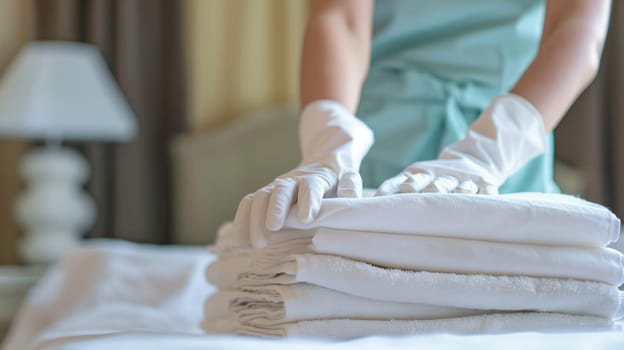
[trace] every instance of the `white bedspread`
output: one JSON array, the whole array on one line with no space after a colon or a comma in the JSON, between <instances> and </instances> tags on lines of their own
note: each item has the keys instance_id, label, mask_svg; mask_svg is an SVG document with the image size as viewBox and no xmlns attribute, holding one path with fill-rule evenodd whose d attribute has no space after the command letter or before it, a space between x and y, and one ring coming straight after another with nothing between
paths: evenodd
<instances>
[{"instance_id":1,"label":"white bedspread","mask_svg":"<svg viewBox=\"0 0 624 350\"><path fill-rule=\"evenodd\" d=\"M66 255L59 265L51 269L32 291L18 315L3 346L7 350L48 349L53 344L70 343L74 340L124 332L174 333L183 334L202 334L199 325L203 315L202 303L214 289L205 282L204 274L205 266L214 258L204 248L176 247L163 247L133 244L128 242L99 240L91 243Z\"/></svg>"},{"instance_id":2,"label":"white bedspread","mask_svg":"<svg viewBox=\"0 0 624 350\"><path fill-rule=\"evenodd\" d=\"M370 337L348 342L331 342L317 339L265 340L249 337L202 335L199 326L202 317L202 303L215 289L204 281L203 269L214 258L202 248L158 247L111 241L97 241L69 255L57 267L53 268L30 294L2 349L145 349L311 349L323 344L326 349L375 349L391 347L410 349L444 349L461 348L465 350L505 348L510 349L550 349L554 348L577 349L624 349L624 332L546 334L527 333L481 336L469 336L433 335L405 337Z\"/></svg>"}]
</instances>

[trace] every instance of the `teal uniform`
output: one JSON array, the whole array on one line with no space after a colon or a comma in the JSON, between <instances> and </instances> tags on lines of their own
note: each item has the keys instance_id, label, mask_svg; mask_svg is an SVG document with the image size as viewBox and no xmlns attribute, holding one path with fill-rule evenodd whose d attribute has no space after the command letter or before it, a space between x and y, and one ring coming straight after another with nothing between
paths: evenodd
<instances>
[{"instance_id":1,"label":"teal uniform","mask_svg":"<svg viewBox=\"0 0 624 350\"><path fill-rule=\"evenodd\" d=\"M540 40L545 8L544 0L377 0L374 9L371 67L363 86L357 114L375 133L375 143L362 163L361 172L365 187L376 188L385 180L400 173L407 166L417 161L436 159L444 147L463 138L469 125L477 118L495 96L510 90L535 56ZM553 138L551 133L547 151L530 162L507 180L500 188L501 193L530 191L559 192L553 180Z\"/></svg>"}]
</instances>

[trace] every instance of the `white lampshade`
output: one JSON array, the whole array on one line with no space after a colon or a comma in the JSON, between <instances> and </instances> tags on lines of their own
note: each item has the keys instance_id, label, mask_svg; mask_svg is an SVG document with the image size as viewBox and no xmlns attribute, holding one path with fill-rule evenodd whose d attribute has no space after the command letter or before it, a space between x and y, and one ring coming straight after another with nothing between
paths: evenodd
<instances>
[{"instance_id":1,"label":"white lampshade","mask_svg":"<svg viewBox=\"0 0 624 350\"><path fill-rule=\"evenodd\" d=\"M134 116L99 52L94 46L82 43L68 42L43 41L29 43L19 54L0 81L0 136L15 138L27 138L61 140L84 140L123 141L128 140L136 134L137 127Z\"/></svg>"}]
</instances>

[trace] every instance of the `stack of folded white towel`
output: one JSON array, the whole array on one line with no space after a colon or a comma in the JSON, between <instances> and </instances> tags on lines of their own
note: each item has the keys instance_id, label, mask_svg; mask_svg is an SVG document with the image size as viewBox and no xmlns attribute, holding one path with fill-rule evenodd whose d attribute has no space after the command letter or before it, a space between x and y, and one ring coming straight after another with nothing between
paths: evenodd
<instances>
[{"instance_id":1,"label":"stack of folded white towel","mask_svg":"<svg viewBox=\"0 0 624 350\"><path fill-rule=\"evenodd\" d=\"M605 246L619 237L620 220L606 208L574 197L549 194L520 194L493 196L446 194L404 194L390 196L355 199L336 198L324 199L319 218L309 225L300 223L295 216L288 216L285 229L274 233L261 228L229 224L222 227L216 247L219 257L207 270L207 279L220 289L206 301L203 326L206 331L275 336L315 336L347 338L377 334L410 334L439 332L464 334L591 329L613 329L624 313L623 296L618 289L624 278L623 255Z\"/></svg>"}]
</instances>

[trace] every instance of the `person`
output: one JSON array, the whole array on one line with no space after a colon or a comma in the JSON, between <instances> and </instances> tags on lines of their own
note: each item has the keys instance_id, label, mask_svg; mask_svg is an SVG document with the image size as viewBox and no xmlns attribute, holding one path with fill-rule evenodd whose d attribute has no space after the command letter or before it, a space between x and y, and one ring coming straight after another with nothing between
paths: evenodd
<instances>
[{"instance_id":1,"label":"person","mask_svg":"<svg viewBox=\"0 0 624 350\"><path fill-rule=\"evenodd\" d=\"M252 224L263 224L272 231L281 229L292 205L298 203L298 219L308 224L317 217L323 197L360 197L363 187L377 188L377 195L421 192L489 194L529 191L558 192L553 176L552 131L578 96L596 76L607 30L610 12L610 0L437 0L313 0L304 38L300 82L302 111L300 123L301 164L241 201L239 212L250 212Z\"/></svg>"}]
</instances>

